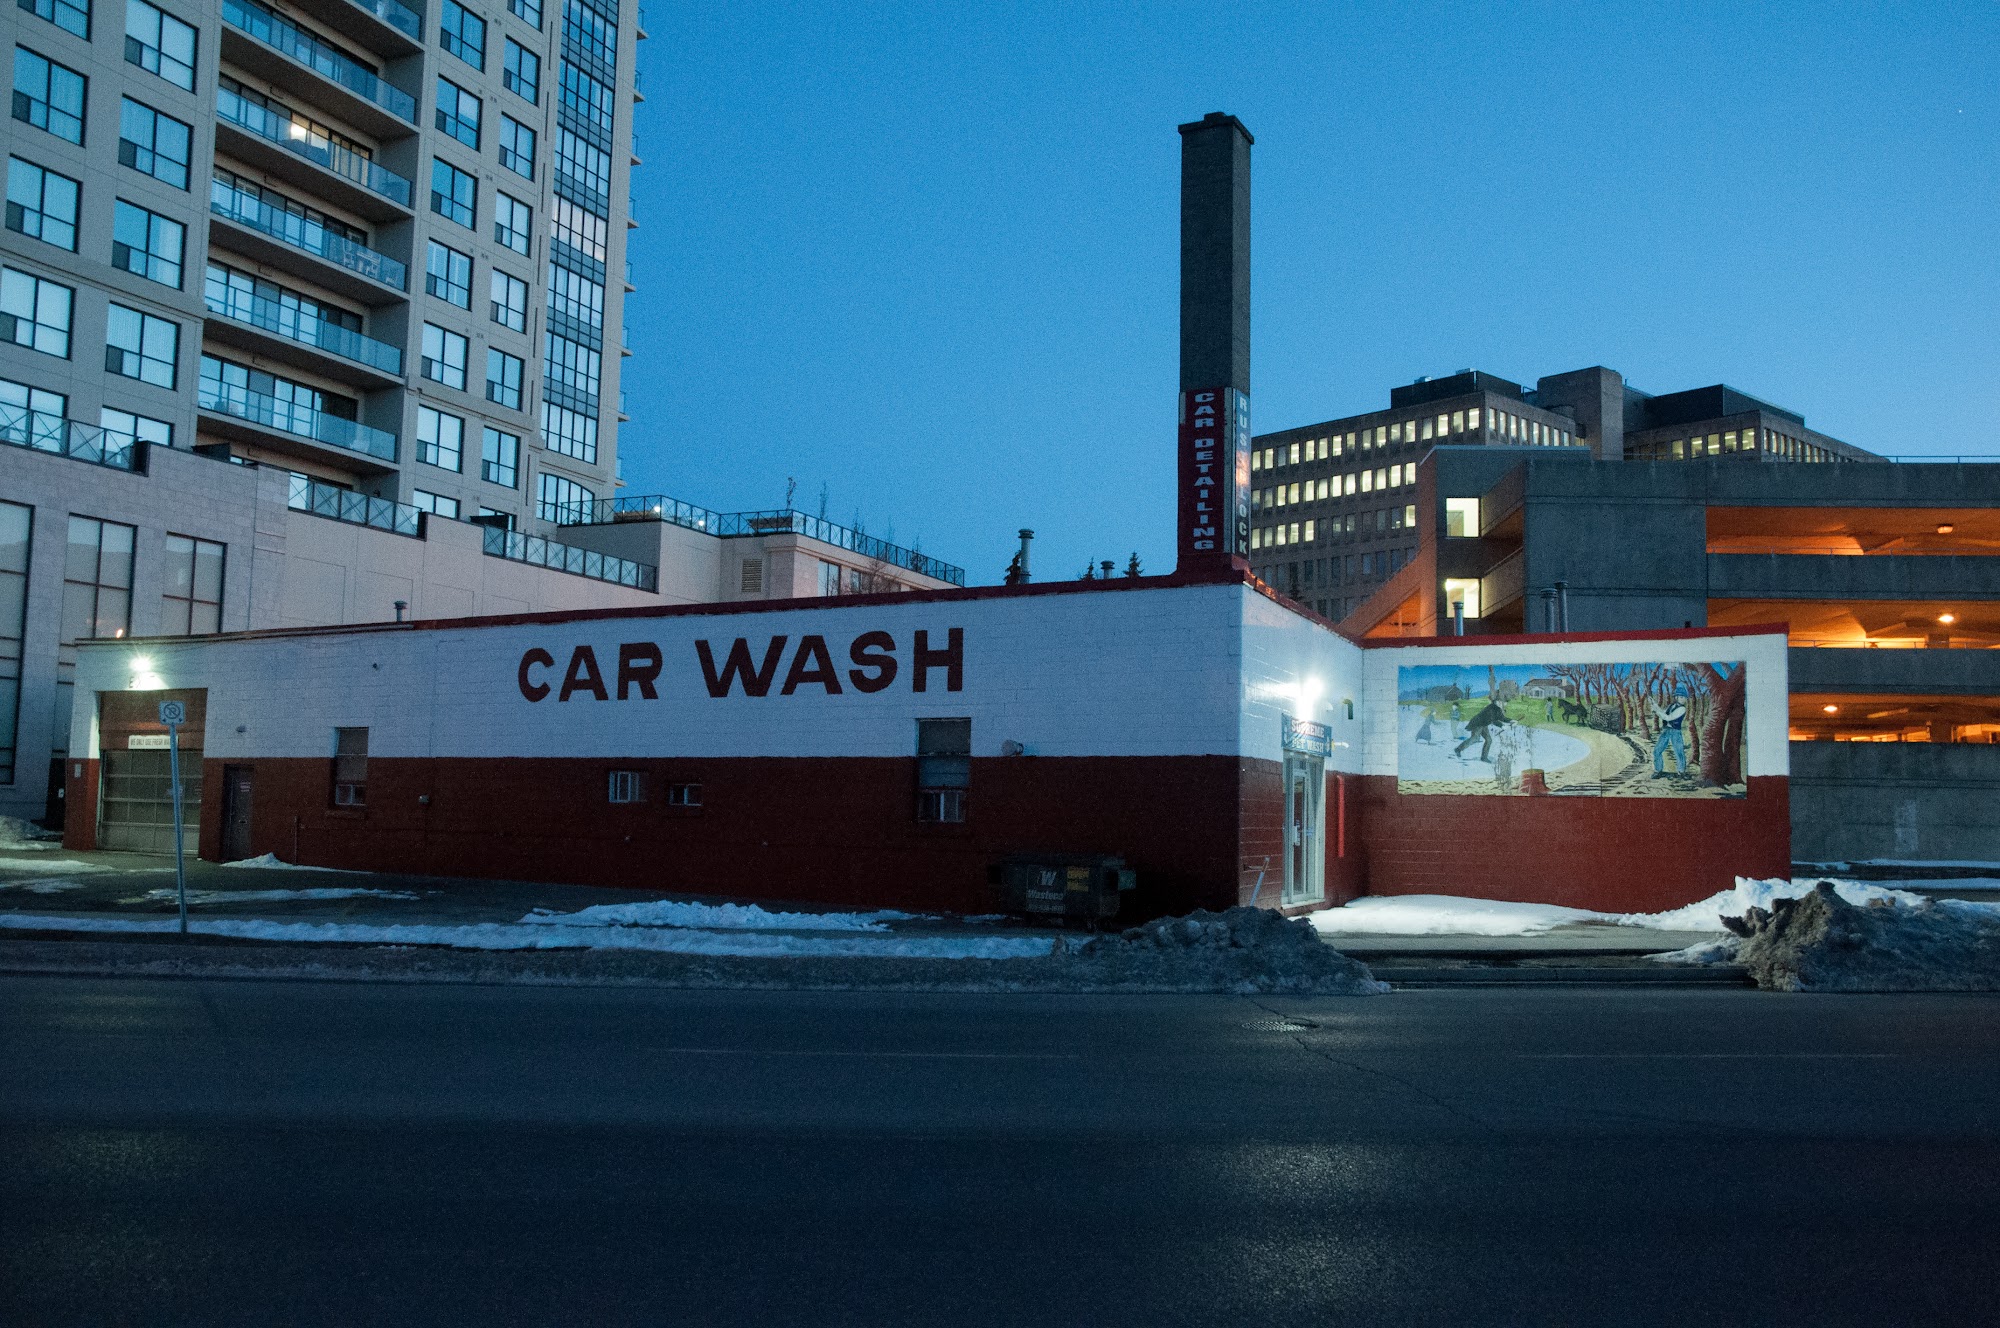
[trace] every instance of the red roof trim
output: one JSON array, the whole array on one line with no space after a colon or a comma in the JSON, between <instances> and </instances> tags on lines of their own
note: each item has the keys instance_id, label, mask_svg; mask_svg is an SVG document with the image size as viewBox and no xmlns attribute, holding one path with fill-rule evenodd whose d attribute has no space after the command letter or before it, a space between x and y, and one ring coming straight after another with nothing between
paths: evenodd
<instances>
[{"instance_id":1,"label":"red roof trim","mask_svg":"<svg viewBox=\"0 0 2000 1328\"><path fill-rule=\"evenodd\" d=\"M1780 623L1747 625L1739 627L1526 634L1395 638L1363 638L1356 641L1363 648L1434 647L1579 643L1627 640L1639 641L1724 638L1749 636L1788 635L1788 625Z\"/></svg>"}]
</instances>

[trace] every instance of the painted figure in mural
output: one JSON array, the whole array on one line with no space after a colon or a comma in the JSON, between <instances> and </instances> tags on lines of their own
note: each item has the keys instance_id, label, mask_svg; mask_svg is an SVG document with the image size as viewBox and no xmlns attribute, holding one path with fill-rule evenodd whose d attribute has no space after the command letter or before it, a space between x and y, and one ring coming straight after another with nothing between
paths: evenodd
<instances>
[{"instance_id":1,"label":"painted figure in mural","mask_svg":"<svg viewBox=\"0 0 2000 1328\"><path fill-rule=\"evenodd\" d=\"M1544 698L1545 704L1545 720L1549 722L1553 722L1555 715L1555 699L1552 695Z\"/></svg>"},{"instance_id":2,"label":"painted figure in mural","mask_svg":"<svg viewBox=\"0 0 2000 1328\"><path fill-rule=\"evenodd\" d=\"M1454 750L1454 755L1461 755L1475 740L1481 743L1481 751L1477 759L1483 762L1491 762L1494 725L1506 723L1506 714L1497 702L1489 698L1484 706L1468 720L1466 735Z\"/></svg>"},{"instance_id":3,"label":"painted figure in mural","mask_svg":"<svg viewBox=\"0 0 2000 1328\"><path fill-rule=\"evenodd\" d=\"M1421 727L1417 733L1415 740L1420 743L1427 744L1433 744L1437 741L1434 728L1433 715L1426 709Z\"/></svg>"},{"instance_id":4,"label":"painted figure in mural","mask_svg":"<svg viewBox=\"0 0 2000 1328\"><path fill-rule=\"evenodd\" d=\"M1648 703L1659 729L1653 749L1654 778L1658 778L1664 775L1663 759L1670 750L1675 760L1677 774L1686 775L1688 767L1684 730L1689 701L1688 691L1683 687L1676 690L1672 703L1664 709L1656 703Z\"/></svg>"},{"instance_id":5,"label":"painted figure in mural","mask_svg":"<svg viewBox=\"0 0 2000 1328\"><path fill-rule=\"evenodd\" d=\"M1454 738L1460 736L1460 726L1463 720L1462 703L1455 698L1451 705L1449 735Z\"/></svg>"}]
</instances>

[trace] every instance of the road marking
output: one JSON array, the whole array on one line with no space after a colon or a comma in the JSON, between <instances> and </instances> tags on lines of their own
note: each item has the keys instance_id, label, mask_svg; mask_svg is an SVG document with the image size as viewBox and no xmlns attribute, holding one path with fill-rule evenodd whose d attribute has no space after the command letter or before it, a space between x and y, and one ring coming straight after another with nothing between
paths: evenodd
<instances>
[{"instance_id":1,"label":"road marking","mask_svg":"<svg viewBox=\"0 0 2000 1328\"><path fill-rule=\"evenodd\" d=\"M1827 1059L1890 1059L1898 1057L1898 1053L1856 1053L1747 1052L1743 1053L1519 1053L1516 1058L1573 1060L1594 1059L1678 1059L1753 1060L1786 1059L1818 1060Z\"/></svg>"},{"instance_id":2,"label":"road marking","mask_svg":"<svg viewBox=\"0 0 2000 1328\"><path fill-rule=\"evenodd\" d=\"M672 1047L662 1049L663 1054L735 1056L931 1059L1024 1060L1082 1060L1081 1054L861 1051L825 1050L780 1050L741 1048Z\"/></svg>"}]
</instances>

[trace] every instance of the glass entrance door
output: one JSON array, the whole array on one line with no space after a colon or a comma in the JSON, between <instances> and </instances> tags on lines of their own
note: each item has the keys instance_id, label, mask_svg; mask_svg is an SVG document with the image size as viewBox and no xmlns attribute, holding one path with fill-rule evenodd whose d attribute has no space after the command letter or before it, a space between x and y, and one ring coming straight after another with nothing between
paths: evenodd
<instances>
[{"instance_id":1,"label":"glass entrance door","mask_svg":"<svg viewBox=\"0 0 2000 1328\"><path fill-rule=\"evenodd\" d=\"M1285 871L1282 901L1286 906L1317 902L1324 898L1325 761L1321 758L1288 752L1284 766L1285 814Z\"/></svg>"}]
</instances>

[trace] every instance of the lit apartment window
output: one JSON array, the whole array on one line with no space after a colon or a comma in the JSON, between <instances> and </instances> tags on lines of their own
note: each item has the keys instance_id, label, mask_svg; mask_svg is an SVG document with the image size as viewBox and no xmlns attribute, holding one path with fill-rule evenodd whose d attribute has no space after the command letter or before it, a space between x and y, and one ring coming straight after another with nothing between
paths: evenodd
<instances>
[{"instance_id":1,"label":"lit apartment window","mask_svg":"<svg viewBox=\"0 0 2000 1328\"><path fill-rule=\"evenodd\" d=\"M536 136L534 130L503 114L498 146L499 159L502 166L531 181L535 178L535 162Z\"/></svg>"},{"instance_id":2,"label":"lit apartment window","mask_svg":"<svg viewBox=\"0 0 2000 1328\"><path fill-rule=\"evenodd\" d=\"M1480 581L1475 578L1458 579L1450 577L1443 582L1445 616L1454 616L1454 605L1463 604L1463 614L1466 619L1477 619L1480 615Z\"/></svg>"},{"instance_id":3,"label":"lit apartment window","mask_svg":"<svg viewBox=\"0 0 2000 1328\"><path fill-rule=\"evenodd\" d=\"M489 346L486 373L486 395L489 400L509 409L521 409L524 363L521 359Z\"/></svg>"},{"instance_id":4,"label":"lit apartment window","mask_svg":"<svg viewBox=\"0 0 2000 1328\"><path fill-rule=\"evenodd\" d=\"M1416 524L1416 504L1407 504L1403 510L1403 525L1407 528L1414 528Z\"/></svg>"},{"instance_id":5,"label":"lit apartment window","mask_svg":"<svg viewBox=\"0 0 2000 1328\"><path fill-rule=\"evenodd\" d=\"M1251 457L1251 468L1254 473L1261 471L1262 465L1263 450L1259 449L1252 452Z\"/></svg>"},{"instance_id":6,"label":"lit apartment window","mask_svg":"<svg viewBox=\"0 0 2000 1328\"><path fill-rule=\"evenodd\" d=\"M189 635L212 634L220 631L226 549L222 543L170 533L166 536L163 565L163 599L161 633L167 635Z\"/></svg>"},{"instance_id":7,"label":"lit apartment window","mask_svg":"<svg viewBox=\"0 0 2000 1328\"><path fill-rule=\"evenodd\" d=\"M966 820L966 796L969 785L972 722L970 718L917 720L917 776L918 792L917 819L924 822L957 823Z\"/></svg>"},{"instance_id":8,"label":"lit apartment window","mask_svg":"<svg viewBox=\"0 0 2000 1328\"><path fill-rule=\"evenodd\" d=\"M440 159L433 158L431 208L435 213L470 229L476 227L476 204L477 184L473 177Z\"/></svg>"},{"instance_id":9,"label":"lit apartment window","mask_svg":"<svg viewBox=\"0 0 2000 1328\"><path fill-rule=\"evenodd\" d=\"M466 10L452 0L444 0L441 9L440 43L444 49L474 68L483 70L486 29L484 21Z\"/></svg>"},{"instance_id":10,"label":"lit apartment window","mask_svg":"<svg viewBox=\"0 0 2000 1328\"><path fill-rule=\"evenodd\" d=\"M362 807L366 806L367 768L369 730L364 727L334 729L334 745L331 774L331 803L337 807Z\"/></svg>"},{"instance_id":11,"label":"lit apartment window","mask_svg":"<svg viewBox=\"0 0 2000 1328\"><path fill-rule=\"evenodd\" d=\"M126 97L121 103L119 159L122 164L177 188L186 189L188 185L192 132L189 125Z\"/></svg>"},{"instance_id":12,"label":"lit apartment window","mask_svg":"<svg viewBox=\"0 0 2000 1328\"><path fill-rule=\"evenodd\" d=\"M417 413L417 459L422 463L454 472L460 471L461 467L464 422L461 418L421 405Z\"/></svg>"},{"instance_id":13,"label":"lit apartment window","mask_svg":"<svg viewBox=\"0 0 2000 1328\"><path fill-rule=\"evenodd\" d=\"M431 239L427 244L426 267L426 289L428 293L463 308L470 309L471 257Z\"/></svg>"},{"instance_id":14,"label":"lit apartment window","mask_svg":"<svg viewBox=\"0 0 2000 1328\"><path fill-rule=\"evenodd\" d=\"M13 269L0 270L0 341L5 341L57 357L65 358L69 355L73 294L71 288Z\"/></svg>"},{"instance_id":15,"label":"lit apartment window","mask_svg":"<svg viewBox=\"0 0 2000 1328\"><path fill-rule=\"evenodd\" d=\"M412 489L411 505L418 510L446 519L458 520L460 511L460 505L457 499L440 495L420 489Z\"/></svg>"},{"instance_id":16,"label":"lit apartment window","mask_svg":"<svg viewBox=\"0 0 2000 1328\"><path fill-rule=\"evenodd\" d=\"M113 639L128 636L131 628L131 597L136 529L128 525L73 514L69 520L64 576L64 594L61 639L64 644L90 639Z\"/></svg>"},{"instance_id":17,"label":"lit apartment window","mask_svg":"<svg viewBox=\"0 0 2000 1328\"><path fill-rule=\"evenodd\" d=\"M127 0L124 54L126 60L186 90L193 90L197 55L197 33L194 28L143 0Z\"/></svg>"},{"instance_id":18,"label":"lit apartment window","mask_svg":"<svg viewBox=\"0 0 2000 1328\"><path fill-rule=\"evenodd\" d=\"M177 385L178 324L113 302L108 306L105 363L107 371L171 390Z\"/></svg>"},{"instance_id":19,"label":"lit apartment window","mask_svg":"<svg viewBox=\"0 0 2000 1328\"><path fill-rule=\"evenodd\" d=\"M1360 473L1360 490L1363 494L1373 492L1374 484L1374 471L1365 470Z\"/></svg>"},{"instance_id":20,"label":"lit apartment window","mask_svg":"<svg viewBox=\"0 0 2000 1328\"><path fill-rule=\"evenodd\" d=\"M84 142L84 109L86 97L86 79L82 74L24 47L16 47L14 53L14 76L12 102L12 117L78 145Z\"/></svg>"},{"instance_id":21,"label":"lit apartment window","mask_svg":"<svg viewBox=\"0 0 2000 1328\"><path fill-rule=\"evenodd\" d=\"M466 337L426 322L422 329L422 348L421 371L423 377L462 391L466 384L468 341Z\"/></svg>"},{"instance_id":22,"label":"lit apartment window","mask_svg":"<svg viewBox=\"0 0 2000 1328\"><path fill-rule=\"evenodd\" d=\"M497 242L522 255L530 254L532 229L532 210L528 205L503 192L497 192L494 228L494 237Z\"/></svg>"},{"instance_id":23,"label":"lit apartment window","mask_svg":"<svg viewBox=\"0 0 2000 1328\"><path fill-rule=\"evenodd\" d=\"M531 104L539 103L539 57L508 38L504 45L503 82L505 87Z\"/></svg>"},{"instance_id":24,"label":"lit apartment window","mask_svg":"<svg viewBox=\"0 0 2000 1328\"><path fill-rule=\"evenodd\" d=\"M484 481L512 488L516 487L520 436L486 425L482 435L481 477Z\"/></svg>"},{"instance_id":25,"label":"lit apartment window","mask_svg":"<svg viewBox=\"0 0 2000 1328\"><path fill-rule=\"evenodd\" d=\"M75 180L19 158L10 158L8 165L5 224L8 229L72 252L77 248L76 231L81 185Z\"/></svg>"},{"instance_id":26,"label":"lit apartment window","mask_svg":"<svg viewBox=\"0 0 2000 1328\"><path fill-rule=\"evenodd\" d=\"M440 77L437 81L437 102L435 112L435 124L438 129L476 151L480 142L481 103L479 98L447 79Z\"/></svg>"},{"instance_id":27,"label":"lit apartment window","mask_svg":"<svg viewBox=\"0 0 2000 1328\"><path fill-rule=\"evenodd\" d=\"M1465 413L1462 409L1452 413L1452 432L1456 434L1465 432Z\"/></svg>"},{"instance_id":28,"label":"lit apartment window","mask_svg":"<svg viewBox=\"0 0 2000 1328\"><path fill-rule=\"evenodd\" d=\"M177 290L181 288L185 229L182 224L120 199L115 201L112 266Z\"/></svg>"}]
</instances>

